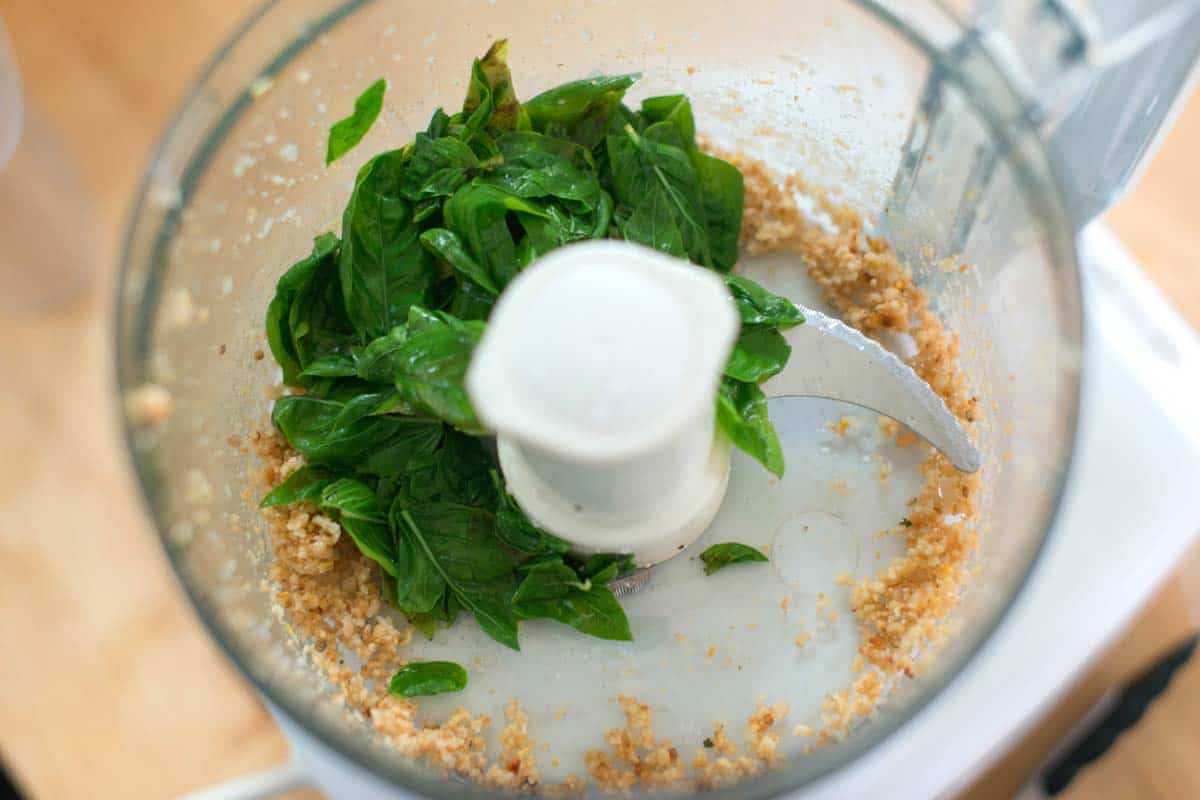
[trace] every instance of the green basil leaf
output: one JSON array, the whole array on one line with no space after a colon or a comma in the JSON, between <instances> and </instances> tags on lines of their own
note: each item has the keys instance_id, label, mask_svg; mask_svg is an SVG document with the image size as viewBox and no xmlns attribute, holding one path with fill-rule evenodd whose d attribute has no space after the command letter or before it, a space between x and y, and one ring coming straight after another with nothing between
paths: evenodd
<instances>
[{"instance_id":1,"label":"green basil leaf","mask_svg":"<svg viewBox=\"0 0 1200 800\"><path fill-rule=\"evenodd\" d=\"M410 543L411 552L420 554L441 577L449 591L453 592L462 606L473 613L482 630L497 641L515 650L520 650L517 635L517 619L511 608L514 579L515 559L490 534L493 522L491 513L481 509L447 503L437 503L406 509L397 503L392 510L393 525L403 540Z\"/></svg>"},{"instance_id":2,"label":"green basil leaf","mask_svg":"<svg viewBox=\"0 0 1200 800\"><path fill-rule=\"evenodd\" d=\"M418 536L411 532L400 516L402 508L400 498L394 501L390 514L390 521L396 545L396 605L412 620L416 615L432 624L436 621L448 595L446 580L431 555L421 543ZM426 635L432 637L431 629Z\"/></svg>"},{"instance_id":3,"label":"green basil leaf","mask_svg":"<svg viewBox=\"0 0 1200 800\"><path fill-rule=\"evenodd\" d=\"M589 591L593 585L590 579L580 579L579 575L559 558L549 558L535 564L525 571L525 576L513 596L514 608L518 608L521 604L541 601L563 599L577 591L584 592Z\"/></svg>"},{"instance_id":4,"label":"green basil leaf","mask_svg":"<svg viewBox=\"0 0 1200 800\"><path fill-rule=\"evenodd\" d=\"M448 131L450 123L450 118L440 106L434 112L425 133L429 137L435 139L440 138L446 135Z\"/></svg>"},{"instance_id":5,"label":"green basil leaf","mask_svg":"<svg viewBox=\"0 0 1200 800\"><path fill-rule=\"evenodd\" d=\"M344 530L349 534L362 553L378 563L391 576L397 575L396 551L393 537L388 525L388 505L366 485L353 479L340 479L328 485L323 489L319 503L322 511L336 517Z\"/></svg>"},{"instance_id":6,"label":"green basil leaf","mask_svg":"<svg viewBox=\"0 0 1200 800\"><path fill-rule=\"evenodd\" d=\"M742 174L733 164L693 149L690 156L698 180L713 267L720 271L728 271L736 265L739 255L738 249L744 210L744 180Z\"/></svg>"},{"instance_id":7,"label":"green basil leaf","mask_svg":"<svg viewBox=\"0 0 1200 800\"><path fill-rule=\"evenodd\" d=\"M581 572L595 583L600 585L604 585L621 576L630 573L637 568L632 556L623 554L597 554L588 558L581 568Z\"/></svg>"},{"instance_id":8,"label":"green basil leaf","mask_svg":"<svg viewBox=\"0 0 1200 800\"><path fill-rule=\"evenodd\" d=\"M495 535L502 543L519 552L534 555L559 554L568 552L571 547L569 543L543 530L534 524L519 507L513 497L507 493L498 474L493 471L491 474L499 495L499 504L495 519Z\"/></svg>"},{"instance_id":9,"label":"green basil leaf","mask_svg":"<svg viewBox=\"0 0 1200 800\"><path fill-rule=\"evenodd\" d=\"M620 75L591 78L566 83L539 94L524 105L534 130L543 131L551 124L567 128L577 124L599 108L608 108L619 104L627 89L640 78L639 74Z\"/></svg>"},{"instance_id":10,"label":"green basil leaf","mask_svg":"<svg viewBox=\"0 0 1200 800\"><path fill-rule=\"evenodd\" d=\"M425 231L421 236L421 242L430 252L444 261L460 276L474 282L492 295L497 295L500 291L484 267L471 256L461 238L450 230L438 228Z\"/></svg>"},{"instance_id":11,"label":"green basil leaf","mask_svg":"<svg viewBox=\"0 0 1200 800\"><path fill-rule=\"evenodd\" d=\"M496 507L498 499L498 486L493 477L496 465L493 457L479 438L447 430L442 447L432 452L414 457L399 477L397 491L405 507L414 507L429 502L451 500L456 503L490 510Z\"/></svg>"},{"instance_id":12,"label":"green basil leaf","mask_svg":"<svg viewBox=\"0 0 1200 800\"><path fill-rule=\"evenodd\" d=\"M466 125L475 130L481 130L487 127L498 130L516 130L525 116L516 97L507 60L508 47L507 40L501 39L493 43L483 58L474 62L467 95L463 107L463 113L467 118Z\"/></svg>"},{"instance_id":13,"label":"green basil leaf","mask_svg":"<svg viewBox=\"0 0 1200 800\"><path fill-rule=\"evenodd\" d=\"M343 218L343 239L338 265L346 313L363 344L385 333L406 320L410 306L427 304L437 275L433 260L419 242L420 229L413 220L413 206L398 193L404 172L402 151L390 151L374 158L361 171Z\"/></svg>"},{"instance_id":14,"label":"green basil leaf","mask_svg":"<svg viewBox=\"0 0 1200 800\"><path fill-rule=\"evenodd\" d=\"M734 380L758 384L781 372L786 365L791 353L791 347L781 333L775 327L759 326L746 326L742 330L723 373Z\"/></svg>"},{"instance_id":15,"label":"green basil leaf","mask_svg":"<svg viewBox=\"0 0 1200 800\"><path fill-rule=\"evenodd\" d=\"M389 692L395 696L407 698L460 691L467 687L468 679L466 671L457 663L442 661L408 663L394 674L389 685Z\"/></svg>"},{"instance_id":16,"label":"green basil leaf","mask_svg":"<svg viewBox=\"0 0 1200 800\"><path fill-rule=\"evenodd\" d=\"M395 371L393 357L407 339L408 331L404 324L394 328L388 333L373 340L358 352L355 358L357 375L364 380L378 383L391 382Z\"/></svg>"},{"instance_id":17,"label":"green basil leaf","mask_svg":"<svg viewBox=\"0 0 1200 800\"><path fill-rule=\"evenodd\" d=\"M735 301L743 325L769 325L785 328L792 327L804 322L803 316L797 307L785 298L770 292L756 282L742 276L726 275L724 279Z\"/></svg>"},{"instance_id":18,"label":"green basil leaf","mask_svg":"<svg viewBox=\"0 0 1200 800\"><path fill-rule=\"evenodd\" d=\"M437 603L431 611L423 613L404 612L410 623L425 635L428 639L432 639L439 624L448 627L454 623L462 607L453 593L446 592L443 596L441 602Z\"/></svg>"},{"instance_id":19,"label":"green basil leaf","mask_svg":"<svg viewBox=\"0 0 1200 800\"><path fill-rule=\"evenodd\" d=\"M330 234L323 234L315 238L312 253L292 266L278 280L274 297L269 304L266 319L266 329L269 346L273 356L283 371L285 384L291 386L303 386L300 375L304 367L293 330L293 308L298 294L311 292L309 288L320 276L323 282L330 278L336 281L336 257L340 243L337 237Z\"/></svg>"},{"instance_id":20,"label":"green basil leaf","mask_svg":"<svg viewBox=\"0 0 1200 800\"><path fill-rule=\"evenodd\" d=\"M272 422L281 430L291 446L303 455L311 464L337 470L376 475L385 475L402 471L410 459L423 452L430 452L440 444L442 437L442 425L436 422L399 416L368 416L344 425L336 424L346 403L300 395L283 397L276 401L272 414Z\"/></svg>"},{"instance_id":21,"label":"green basil leaf","mask_svg":"<svg viewBox=\"0 0 1200 800\"><path fill-rule=\"evenodd\" d=\"M684 259L689 256L670 196L664 191L652 189L639 200L637 205L627 213L617 217L617 227L623 239L649 246L665 254Z\"/></svg>"},{"instance_id":22,"label":"green basil leaf","mask_svg":"<svg viewBox=\"0 0 1200 800\"><path fill-rule=\"evenodd\" d=\"M331 353L315 360L306 366L300 377L357 377L357 365L351 357L337 353Z\"/></svg>"},{"instance_id":23,"label":"green basil leaf","mask_svg":"<svg viewBox=\"0 0 1200 800\"><path fill-rule=\"evenodd\" d=\"M758 549L739 543L730 542L712 545L700 554L700 558L704 565L704 571L706 575L710 575L730 564L750 562L767 562L768 558Z\"/></svg>"},{"instance_id":24,"label":"green basil leaf","mask_svg":"<svg viewBox=\"0 0 1200 800\"><path fill-rule=\"evenodd\" d=\"M613 594L605 587L587 580L582 583L574 571L560 561L540 563L529 570L513 596L512 604L517 616L523 619L548 618L564 623L585 634L608 640L632 641L632 635L626 615Z\"/></svg>"},{"instance_id":25,"label":"green basil leaf","mask_svg":"<svg viewBox=\"0 0 1200 800\"><path fill-rule=\"evenodd\" d=\"M432 312L414 306L410 319L408 336L389 358L393 371L392 379L403 400L418 412L445 421L465 432L482 433L482 428L471 405L464 386L465 375L473 352L482 335L484 324L477 321L463 321L442 312Z\"/></svg>"},{"instance_id":26,"label":"green basil leaf","mask_svg":"<svg viewBox=\"0 0 1200 800\"><path fill-rule=\"evenodd\" d=\"M452 298L449 309L450 314L462 320L486 320L497 297L473 282L462 282L458 287Z\"/></svg>"},{"instance_id":27,"label":"green basil leaf","mask_svg":"<svg viewBox=\"0 0 1200 800\"><path fill-rule=\"evenodd\" d=\"M520 244L529 246L531 256L530 260L572 242L593 238L598 222L596 213L576 214L567 210L554 201L543 206L539 215L517 213L516 217L527 236ZM523 261L519 254L518 261Z\"/></svg>"},{"instance_id":28,"label":"green basil leaf","mask_svg":"<svg viewBox=\"0 0 1200 800\"><path fill-rule=\"evenodd\" d=\"M262 498L258 507L265 508L300 502L318 502L324 488L334 481L330 472L321 469L305 466L294 471L282 482Z\"/></svg>"},{"instance_id":29,"label":"green basil leaf","mask_svg":"<svg viewBox=\"0 0 1200 800\"><path fill-rule=\"evenodd\" d=\"M774 428L769 418L766 398L759 386L724 377L720 384L717 401L717 421L719 426L735 445L757 460L776 476L782 476L784 469L783 453Z\"/></svg>"},{"instance_id":30,"label":"green basil leaf","mask_svg":"<svg viewBox=\"0 0 1200 800\"><path fill-rule=\"evenodd\" d=\"M420 132L406 151L407 157L399 193L414 203L432 198L448 197L466 181L479 162L473 150L461 140L451 137L432 138Z\"/></svg>"},{"instance_id":31,"label":"green basil leaf","mask_svg":"<svg viewBox=\"0 0 1200 800\"><path fill-rule=\"evenodd\" d=\"M685 148L695 148L695 127L694 118L690 102L687 97L681 94L654 97L643 100L641 108L641 114L647 126L665 122L675 127Z\"/></svg>"},{"instance_id":32,"label":"green basil leaf","mask_svg":"<svg viewBox=\"0 0 1200 800\"><path fill-rule=\"evenodd\" d=\"M657 140L654 136L638 133L628 126L623 134L608 136L607 146L616 203L633 210L619 227L624 239L647 245L670 255L683 256L702 266L713 266L698 180L690 158L683 148ZM658 122L659 132L675 131L674 126Z\"/></svg>"},{"instance_id":33,"label":"green basil leaf","mask_svg":"<svg viewBox=\"0 0 1200 800\"><path fill-rule=\"evenodd\" d=\"M385 80L381 78L368 87L356 100L352 114L334 124L329 134L325 164L328 165L340 158L347 152L359 143L375 122L382 108L383 100L387 85Z\"/></svg>"},{"instance_id":34,"label":"green basil leaf","mask_svg":"<svg viewBox=\"0 0 1200 800\"><path fill-rule=\"evenodd\" d=\"M571 210L579 213L594 210L600 201L600 184L592 168L590 151L572 142L553 138L530 131L504 133L496 139L503 161L487 175L485 180L504 189L513 195L524 198L556 198L570 205Z\"/></svg>"},{"instance_id":35,"label":"green basil leaf","mask_svg":"<svg viewBox=\"0 0 1200 800\"><path fill-rule=\"evenodd\" d=\"M518 271L517 248L509 223L509 214L520 214L529 217L549 217L542 208L530 201L516 196L497 186L485 184L468 184L460 189L446 201L442 211L445 226L461 238L473 258L484 268L494 284L502 290Z\"/></svg>"}]
</instances>

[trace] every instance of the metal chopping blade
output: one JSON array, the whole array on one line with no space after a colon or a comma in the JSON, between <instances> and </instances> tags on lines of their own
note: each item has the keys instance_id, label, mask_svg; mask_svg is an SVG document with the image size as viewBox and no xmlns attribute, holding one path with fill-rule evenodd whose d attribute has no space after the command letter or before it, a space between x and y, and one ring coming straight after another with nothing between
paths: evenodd
<instances>
[{"instance_id":1,"label":"metal chopping blade","mask_svg":"<svg viewBox=\"0 0 1200 800\"><path fill-rule=\"evenodd\" d=\"M906 364L875 341L840 321L808 308L801 308L805 323L783 332L792 349L788 368L763 386L767 397L795 396L824 398L858 405L901 422L947 457L959 471L974 472L981 467L980 454L957 418L938 395Z\"/></svg>"}]
</instances>

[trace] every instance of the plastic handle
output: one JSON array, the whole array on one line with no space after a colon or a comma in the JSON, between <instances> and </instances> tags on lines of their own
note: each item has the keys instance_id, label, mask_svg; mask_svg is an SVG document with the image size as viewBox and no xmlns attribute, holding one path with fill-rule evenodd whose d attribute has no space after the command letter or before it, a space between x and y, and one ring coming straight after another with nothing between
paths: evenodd
<instances>
[{"instance_id":1,"label":"plastic handle","mask_svg":"<svg viewBox=\"0 0 1200 800\"><path fill-rule=\"evenodd\" d=\"M980 4L976 24L995 55L997 51L1028 96L1029 113L1038 121L1060 164L1070 217L1078 229L1113 204L1134 183L1173 120L1198 73L1195 67L1200 51L1200 0L987 0Z\"/></svg>"}]
</instances>

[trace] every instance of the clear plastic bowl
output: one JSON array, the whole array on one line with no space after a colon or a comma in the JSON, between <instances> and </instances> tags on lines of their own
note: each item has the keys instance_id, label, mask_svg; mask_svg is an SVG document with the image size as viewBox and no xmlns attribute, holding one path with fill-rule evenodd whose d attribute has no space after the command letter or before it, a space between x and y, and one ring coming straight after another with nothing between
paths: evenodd
<instances>
[{"instance_id":1,"label":"clear plastic bowl","mask_svg":"<svg viewBox=\"0 0 1200 800\"><path fill-rule=\"evenodd\" d=\"M692 97L701 131L828 189L887 234L931 297L934 310L961 339L963 365L986 413L978 434L985 459L981 533L973 578L948 624L957 632L915 678L901 682L877 713L842 742L800 755L801 741L785 729L786 763L716 795L759 798L797 789L855 758L910 720L962 668L995 628L1023 584L1053 523L1073 443L1079 386L1080 305L1073 237L1045 151L1020 114L1010 84L985 58L963 71L943 55L963 29L942 3L750 0L678 3L584 2L347 2L296 0L265 5L213 59L168 129L150 167L128 230L117 310L117 375L125 396L148 383L167 388L174 412L157 426L127 420L128 441L142 489L171 560L205 624L239 667L274 705L326 745L398 786L449 799L487 793L396 754L339 704L327 684L305 662L285 622L272 610L266 541L245 493L257 459L226 441L247 436L264 421L278 376L265 352L262 318L279 273L309 248L314 233L336 228L357 168L369 155L410 140L436 106L460 103L468 64L494 38L509 37L515 85L521 97L590 73L643 72L632 98L683 90ZM367 84L382 74L390 81L383 116L358 149L328 169L323 166L325 134ZM678 672L656 672L647 654L634 650L650 687L669 685ZM938 266L949 255L974 267L967 276L949 275ZM550 710L534 708L530 714L533 735ZM979 154L997 154L981 181ZM591 722L599 742L611 715ZM500 718L501 697L487 711ZM617 695L620 678L603 690ZM795 682L817 679L801 670Z\"/></svg>"}]
</instances>

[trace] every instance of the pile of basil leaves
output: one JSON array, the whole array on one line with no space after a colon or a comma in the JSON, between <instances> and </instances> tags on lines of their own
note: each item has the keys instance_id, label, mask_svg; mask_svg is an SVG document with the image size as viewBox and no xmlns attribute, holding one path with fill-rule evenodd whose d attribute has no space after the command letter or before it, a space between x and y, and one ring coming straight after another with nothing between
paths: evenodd
<instances>
[{"instance_id":1,"label":"pile of basil leaves","mask_svg":"<svg viewBox=\"0 0 1200 800\"><path fill-rule=\"evenodd\" d=\"M602 639L631 640L630 623L606 583L634 567L623 555L573 558L566 543L532 524L505 489L494 454L464 390L463 378L494 301L515 275L544 253L577 240L622 238L727 274L736 261L743 208L743 177L732 164L698 151L690 103L681 95L650 98L636 112L621 102L636 74L568 82L521 104L513 90L503 41L472 65L469 89L460 113L435 112L428 128L405 147L379 154L362 166L343 216L342 236L318 235L311 253L281 276L265 322L270 345L287 385L301 391L276 401L272 421L308 463L265 497L263 507L308 501L336 519L364 554L380 564L383 597L428 635L469 610L487 635L517 650L519 620L550 618ZM715 404L720 427L737 445L779 475L784 463L759 384L783 368L791 351L778 330L803 321L795 306L745 278L724 275L744 323ZM339 123L329 145L334 159L359 140L378 114L384 85L377 83L359 100L353 116Z\"/></svg>"}]
</instances>

